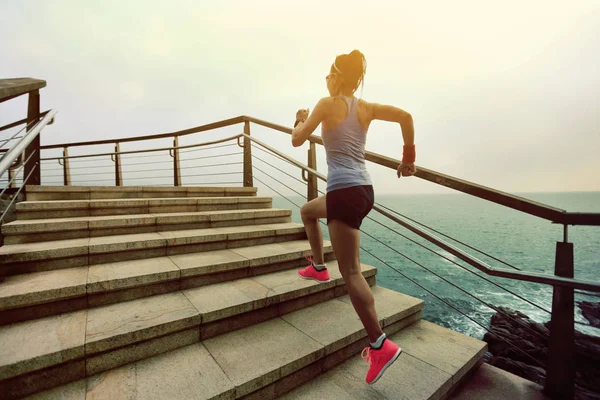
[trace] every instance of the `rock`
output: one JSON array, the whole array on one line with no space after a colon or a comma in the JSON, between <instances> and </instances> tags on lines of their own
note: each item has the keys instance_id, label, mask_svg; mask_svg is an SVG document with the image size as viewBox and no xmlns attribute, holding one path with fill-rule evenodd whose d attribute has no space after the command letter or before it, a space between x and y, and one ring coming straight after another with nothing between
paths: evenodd
<instances>
[{"instance_id":1,"label":"rock","mask_svg":"<svg viewBox=\"0 0 600 400\"><path fill-rule=\"evenodd\" d=\"M515 361L508 358L502 357L493 357L490 364L524 378L544 386L546 376L546 372L543 368L535 367L519 361Z\"/></svg>"},{"instance_id":2,"label":"rock","mask_svg":"<svg viewBox=\"0 0 600 400\"><path fill-rule=\"evenodd\" d=\"M541 324L534 321L521 312L500 306L500 312L495 314L491 319L490 330L482 339L488 343L489 352L493 354L488 363L517 375L543 385L545 380L548 357L548 339L550 334L549 323ZM600 338L591 336L575 331L575 346L576 386L578 390L578 398L593 398L600 397Z\"/></svg>"},{"instance_id":3,"label":"rock","mask_svg":"<svg viewBox=\"0 0 600 400\"><path fill-rule=\"evenodd\" d=\"M594 303L586 301L578 301L577 303L581 311L583 316L587 319L591 326L598 328L600 328L600 303Z\"/></svg>"}]
</instances>

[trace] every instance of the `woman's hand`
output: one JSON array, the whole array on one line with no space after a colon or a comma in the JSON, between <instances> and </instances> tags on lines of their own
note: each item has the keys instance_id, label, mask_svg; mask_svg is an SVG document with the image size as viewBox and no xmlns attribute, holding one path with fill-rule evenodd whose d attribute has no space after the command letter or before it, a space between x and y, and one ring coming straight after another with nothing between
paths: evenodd
<instances>
[{"instance_id":1,"label":"woman's hand","mask_svg":"<svg viewBox=\"0 0 600 400\"><path fill-rule=\"evenodd\" d=\"M300 121L305 122L308 117L309 113L309 109L301 109L297 111L296 116L296 121Z\"/></svg>"},{"instance_id":2,"label":"woman's hand","mask_svg":"<svg viewBox=\"0 0 600 400\"><path fill-rule=\"evenodd\" d=\"M406 176L406 177L414 175L417 171L417 169L414 163L407 164L401 163L398 168L397 171L397 175L399 179L402 176Z\"/></svg>"}]
</instances>

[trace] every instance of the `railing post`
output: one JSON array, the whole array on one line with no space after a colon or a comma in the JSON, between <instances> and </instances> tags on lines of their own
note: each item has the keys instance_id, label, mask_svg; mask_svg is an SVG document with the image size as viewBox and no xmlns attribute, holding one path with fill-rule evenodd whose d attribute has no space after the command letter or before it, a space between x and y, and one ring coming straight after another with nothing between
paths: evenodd
<instances>
[{"instance_id":1,"label":"railing post","mask_svg":"<svg viewBox=\"0 0 600 400\"><path fill-rule=\"evenodd\" d=\"M71 185L70 176L70 168L68 154L68 147L65 146L63 150L63 168L64 186L69 186Z\"/></svg>"},{"instance_id":2,"label":"railing post","mask_svg":"<svg viewBox=\"0 0 600 400\"><path fill-rule=\"evenodd\" d=\"M310 201L318 197L318 181L316 176L308 171L307 201ZM314 142L310 142L308 153L308 167L317 170L316 155L316 146Z\"/></svg>"},{"instance_id":3,"label":"railing post","mask_svg":"<svg viewBox=\"0 0 600 400\"><path fill-rule=\"evenodd\" d=\"M123 182L122 179L122 173L120 157L120 145L118 141L115 145L115 178L116 186L122 186Z\"/></svg>"},{"instance_id":4,"label":"railing post","mask_svg":"<svg viewBox=\"0 0 600 400\"><path fill-rule=\"evenodd\" d=\"M182 184L181 179L180 164L179 151L178 136L174 136L173 144L174 150L173 148L174 169L174 186L181 186Z\"/></svg>"},{"instance_id":5,"label":"railing post","mask_svg":"<svg viewBox=\"0 0 600 400\"><path fill-rule=\"evenodd\" d=\"M574 289L555 285L553 291L552 315L550 325L550 334L548 354L548 369L545 384L545 392L553 398L562 399L573 399L575 383L575 354L574 331ZM573 243L567 243L567 225L564 229L564 242L556 242L555 276L574 278L574 256Z\"/></svg>"},{"instance_id":6,"label":"railing post","mask_svg":"<svg viewBox=\"0 0 600 400\"><path fill-rule=\"evenodd\" d=\"M244 187L253 187L253 177L252 173L253 171L252 167L251 146L251 141L248 137L244 137L244 142L243 161L244 165L243 176L243 183ZM249 121L244 121L244 133L250 136L250 125Z\"/></svg>"},{"instance_id":7,"label":"railing post","mask_svg":"<svg viewBox=\"0 0 600 400\"><path fill-rule=\"evenodd\" d=\"M16 186L16 180L14 181L12 181L14 177L14 170L12 167L8 169L8 181L10 182L9 187L10 188L15 188Z\"/></svg>"},{"instance_id":8,"label":"railing post","mask_svg":"<svg viewBox=\"0 0 600 400\"><path fill-rule=\"evenodd\" d=\"M24 184L35 185L40 185L41 180L40 143L40 134L26 147L24 160L30 159L26 162L24 169L24 177L27 177L32 170L34 170L29 178L28 182L24 182ZM28 130L32 129L34 122L39 120L40 110L40 99L39 90L34 90L29 93L28 100L27 123ZM33 153L35 154L30 158L29 157Z\"/></svg>"}]
</instances>

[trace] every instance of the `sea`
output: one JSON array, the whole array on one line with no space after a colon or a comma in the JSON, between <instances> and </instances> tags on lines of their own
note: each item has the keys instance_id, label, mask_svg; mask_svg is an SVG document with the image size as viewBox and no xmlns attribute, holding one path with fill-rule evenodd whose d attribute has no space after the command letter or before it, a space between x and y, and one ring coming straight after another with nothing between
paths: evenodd
<instances>
[{"instance_id":1,"label":"sea","mask_svg":"<svg viewBox=\"0 0 600 400\"><path fill-rule=\"evenodd\" d=\"M517 310L542 323L549 321L552 302L552 286L489 276L373 210L361 226L361 262L378 268L377 285L424 300L423 319L479 339L483 337L497 306L502 306ZM423 225L427 231L495 268L515 269L553 275L555 266L556 243L563 240L563 226L558 224L462 193L450 194L376 195L375 202L392 210L401 218L409 218ZM574 244L575 279L600 281L600 226L569 226L568 241ZM600 212L600 192L568 192L546 193L512 193L521 197L572 212ZM273 207L291 209L293 222L301 223L299 207L307 200L300 196L273 197ZM600 329L591 327L576 304L576 330L600 337ZM576 291L576 301L600 302L599 294ZM321 224L325 240L329 239L327 227Z\"/></svg>"}]
</instances>

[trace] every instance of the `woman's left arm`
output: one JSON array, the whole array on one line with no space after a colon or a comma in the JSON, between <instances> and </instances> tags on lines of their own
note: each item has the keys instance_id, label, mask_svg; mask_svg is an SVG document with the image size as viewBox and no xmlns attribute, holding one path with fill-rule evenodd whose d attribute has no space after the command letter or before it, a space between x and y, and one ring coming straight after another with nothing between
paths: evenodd
<instances>
[{"instance_id":1,"label":"woman's left arm","mask_svg":"<svg viewBox=\"0 0 600 400\"><path fill-rule=\"evenodd\" d=\"M293 130L292 135L292 144L294 147L298 147L302 145L326 117L329 104L329 98L322 98L317 104L311 113L305 121L300 121Z\"/></svg>"}]
</instances>

